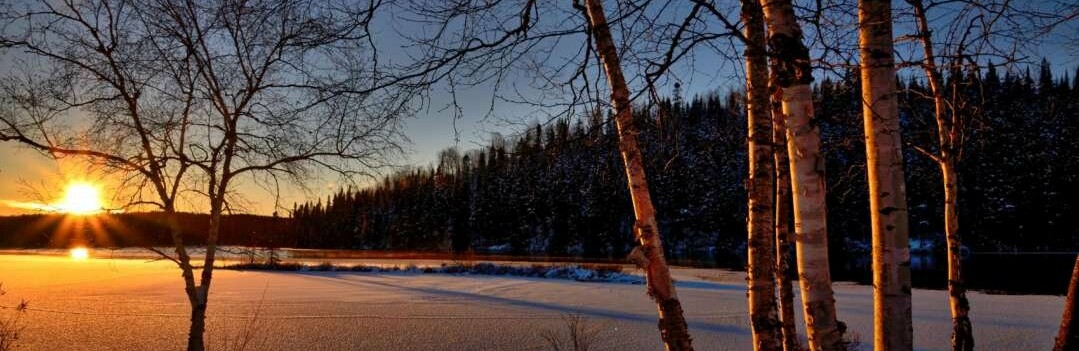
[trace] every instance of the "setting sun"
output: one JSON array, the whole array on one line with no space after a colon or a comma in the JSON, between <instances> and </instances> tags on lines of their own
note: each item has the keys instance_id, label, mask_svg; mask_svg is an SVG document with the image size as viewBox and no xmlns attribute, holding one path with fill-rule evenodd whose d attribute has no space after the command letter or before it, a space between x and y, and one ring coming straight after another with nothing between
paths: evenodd
<instances>
[{"instance_id":1,"label":"setting sun","mask_svg":"<svg viewBox=\"0 0 1079 351\"><path fill-rule=\"evenodd\" d=\"M87 260L89 257L89 249L82 247L78 247L70 249L70 255L71 259L76 260Z\"/></svg>"},{"instance_id":2,"label":"setting sun","mask_svg":"<svg viewBox=\"0 0 1079 351\"><path fill-rule=\"evenodd\" d=\"M102 211L102 205L98 188L92 185L85 183L72 183L66 188L64 198L55 206L59 211L79 215L92 214Z\"/></svg>"}]
</instances>

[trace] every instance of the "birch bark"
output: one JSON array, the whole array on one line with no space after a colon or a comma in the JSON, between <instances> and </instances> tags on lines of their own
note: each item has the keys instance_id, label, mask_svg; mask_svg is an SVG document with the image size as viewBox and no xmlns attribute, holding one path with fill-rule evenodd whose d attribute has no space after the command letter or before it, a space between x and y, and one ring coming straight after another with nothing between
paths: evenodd
<instances>
[{"instance_id":1,"label":"birch bark","mask_svg":"<svg viewBox=\"0 0 1079 351\"><path fill-rule=\"evenodd\" d=\"M768 65L765 53L765 32L762 7L757 0L741 0L741 20L744 25L743 33L747 41L745 47L747 90L748 169L747 184L748 197L747 242L747 263L748 305L754 350L780 350L782 337L776 303L775 290L775 235L774 188L775 184L774 153L771 141L772 125L769 114L768 75Z\"/></svg>"},{"instance_id":2,"label":"birch bark","mask_svg":"<svg viewBox=\"0 0 1079 351\"><path fill-rule=\"evenodd\" d=\"M773 61L772 80L781 91L782 113L787 119L787 153L789 158L796 241L797 268L802 296L807 338L811 350L841 350L845 348L843 338L844 326L836 318L835 303L829 271L824 173L824 161L820 153L820 135L818 125L814 122L813 104L810 85L812 78L808 50L802 42L802 31L796 20L793 5L790 0L761 0L767 25L769 54Z\"/></svg>"},{"instance_id":3,"label":"birch bark","mask_svg":"<svg viewBox=\"0 0 1079 351\"><path fill-rule=\"evenodd\" d=\"M865 132L872 235L874 310L874 345L876 350L911 350L913 345L913 332L911 316L911 293L909 239L901 135L898 112L892 29L891 0L859 0L860 53L864 128Z\"/></svg>"},{"instance_id":4,"label":"birch bark","mask_svg":"<svg viewBox=\"0 0 1079 351\"><path fill-rule=\"evenodd\" d=\"M642 154L637 141L637 130L632 117L628 86L623 75L617 51L600 0L585 0L585 6L597 52L602 62L611 91L611 99L615 112L615 118L619 139L619 147L623 160L636 221L635 234L639 244L638 249L645 259L642 265L645 271L648 293L657 303L659 315L658 326L666 349L672 351L688 351L693 350L691 339L679 300L667 265L644 170Z\"/></svg>"}]
</instances>

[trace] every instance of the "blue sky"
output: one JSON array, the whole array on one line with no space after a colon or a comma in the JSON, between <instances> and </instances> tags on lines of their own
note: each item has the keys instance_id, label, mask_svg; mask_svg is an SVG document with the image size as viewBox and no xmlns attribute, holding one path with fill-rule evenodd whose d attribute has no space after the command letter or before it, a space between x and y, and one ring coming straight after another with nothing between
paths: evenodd
<instances>
[{"instance_id":1,"label":"blue sky","mask_svg":"<svg viewBox=\"0 0 1079 351\"><path fill-rule=\"evenodd\" d=\"M544 121L543 116L537 116L534 107L508 103L496 103L492 112L493 116L487 116L492 92L490 85L467 89L458 95L464 109L463 118L454 121L451 112L440 108L448 101L444 92L433 93L431 107L409 122L407 133L413 142L409 164L422 165L435 161L439 150L455 145L463 149L472 148L482 143L492 132L513 133L522 129L522 125ZM661 93L670 93L672 82L677 81L682 84L684 94L689 96L714 91L727 91L740 88L744 85L741 62L733 62L721 55L740 54L741 47L731 46L725 41L717 41L715 48L700 47L681 64L674 67L661 88ZM1060 34L1079 32L1079 19L1059 28L1055 34L1038 36L1036 41L1030 41L1024 59L1035 64L1045 57L1053 63L1054 73L1074 75L1075 69L1079 64L1079 37L1068 38ZM848 26L832 29L827 35L831 38L845 38L857 48L856 28L851 21L855 18L848 18ZM921 47L898 44L896 51L899 58L916 59L921 57ZM912 33L912 23L901 18L897 20L895 34L897 38ZM1057 0L1032 1L1030 7L1047 9L1058 4ZM906 1L899 0L894 3L897 16L907 9ZM737 7L727 6L728 18L738 20ZM675 18L686 13L688 7L670 11L669 18ZM920 77L922 72L906 69L902 73ZM1025 64L1017 64L1009 68L1018 71L1026 68ZM947 22L948 18L942 16L931 19L939 23ZM812 29L806 28L807 36L813 36ZM639 80L639 76L630 74L630 78ZM817 71L818 78L827 73ZM507 125L507 119L516 124ZM821 55L820 51L816 50L814 55ZM454 123L459 134L454 133Z\"/></svg>"}]
</instances>

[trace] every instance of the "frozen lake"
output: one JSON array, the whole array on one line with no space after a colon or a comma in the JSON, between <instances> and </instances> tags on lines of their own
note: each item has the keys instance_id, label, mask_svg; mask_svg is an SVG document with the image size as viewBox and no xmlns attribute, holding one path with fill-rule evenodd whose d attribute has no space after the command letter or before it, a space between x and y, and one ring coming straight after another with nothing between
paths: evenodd
<instances>
[{"instance_id":1,"label":"frozen lake","mask_svg":"<svg viewBox=\"0 0 1079 351\"><path fill-rule=\"evenodd\" d=\"M640 285L580 282L556 279L397 273L313 272L248 272L217 270L210 298L208 339L212 350L228 350L247 330L254 332L249 350L546 350L542 334L549 330L562 331L565 315L578 314L599 330L598 350L661 350L654 306ZM0 305L11 306L26 298L32 309L23 316L22 350L181 350L185 344L188 308L178 269L171 262L130 259L93 259L76 262L67 257L0 254L0 280L8 294L0 298ZM744 279L742 273L714 269L679 269L674 272L697 350L750 350ZM1064 298L1057 296L1025 295L990 295L974 292L970 296L978 350L1030 350L1051 348ZM918 350L948 350L951 324L944 291L914 290L915 345ZM847 284L836 284L839 317L860 337L863 350L871 347L872 297L870 287ZM376 263L394 263L380 258Z\"/></svg>"}]
</instances>

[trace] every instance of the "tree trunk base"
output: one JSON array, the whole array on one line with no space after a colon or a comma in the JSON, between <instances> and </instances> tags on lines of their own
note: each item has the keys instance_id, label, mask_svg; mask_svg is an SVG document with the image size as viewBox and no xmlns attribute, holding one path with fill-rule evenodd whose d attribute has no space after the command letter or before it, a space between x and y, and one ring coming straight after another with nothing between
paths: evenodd
<instances>
[{"instance_id":1,"label":"tree trunk base","mask_svg":"<svg viewBox=\"0 0 1079 351\"><path fill-rule=\"evenodd\" d=\"M688 325L684 317L683 311L679 300L674 298L663 301L659 301L662 317L659 319L658 326L661 332L661 338L668 347L668 351L693 351L692 340L688 332Z\"/></svg>"},{"instance_id":2,"label":"tree trunk base","mask_svg":"<svg viewBox=\"0 0 1079 351\"><path fill-rule=\"evenodd\" d=\"M206 305L200 305L192 308L191 321L189 332L187 351L204 351L205 349L204 337L205 327Z\"/></svg>"},{"instance_id":3,"label":"tree trunk base","mask_svg":"<svg viewBox=\"0 0 1079 351\"><path fill-rule=\"evenodd\" d=\"M953 347L953 351L974 351L974 341L971 322L968 316L964 316L959 318L953 319L953 334L952 339Z\"/></svg>"}]
</instances>

